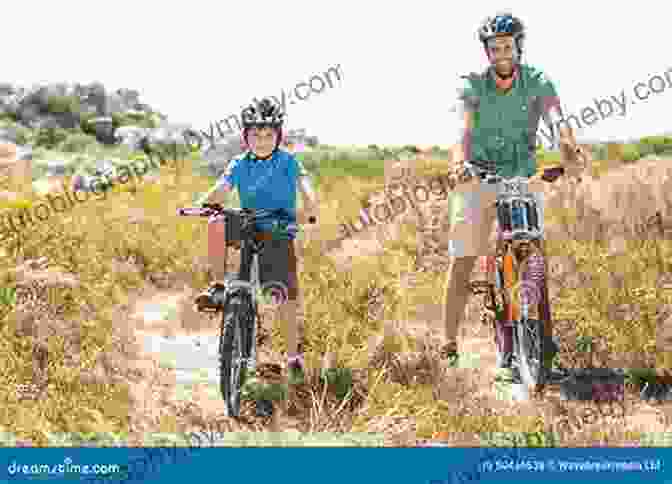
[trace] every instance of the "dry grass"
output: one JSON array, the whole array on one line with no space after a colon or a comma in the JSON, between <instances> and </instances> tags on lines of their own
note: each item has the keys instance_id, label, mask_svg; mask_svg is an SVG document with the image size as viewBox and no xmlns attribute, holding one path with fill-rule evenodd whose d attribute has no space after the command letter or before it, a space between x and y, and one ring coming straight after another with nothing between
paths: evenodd
<instances>
[{"instance_id":1,"label":"dry grass","mask_svg":"<svg viewBox=\"0 0 672 484\"><path fill-rule=\"evenodd\" d=\"M436 326L439 316L423 314L426 308L439 305L444 274L440 270L416 272L424 242L417 233L422 224L413 213L399 220L395 237L381 242L385 249L344 269L325 254L324 247L337 236L341 222L355 218L363 200L385 186L385 180L352 178L323 184L320 229L311 233L303 252L300 277L305 305L307 362L311 371L308 382L299 389L298 426L305 432L385 432L387 445L412 445L435 434L450 435L453 445L510 445L514 442L532 445L630 445L648 433L668 430L668 421L634 419L642 411L632 389L622 406L598 407L594 403L564 402L549 394L522 409L498 403L483 371L464 369L445 376L436 363L438 339L417 330L418 325ZM205 223L176 217L175 208L191 204L193 193L206 191L209 181L181 173L178 184L170 168L165 168L159 184L138 183L134 190L118 189L104 201L91 201L5 242L0 263L6 286L21 287L12 262L46 257L50 269L74 276L77 286L56 288L43 302L64 312L46 322L17 323L28 298L19 293L14 307L0 305L0 352L13 356L0 362L0 426L37 443L46 444L55 433L104 431L129 438L149 430L186 428L196 412L181 407L160 396L161 411L143 419L135 405L131 381L166 381L159 370L138 370L128 336L130 330L123 312L132 294L144 286L201 288L205 282L201 261L205 251ZM606 174L578 196L569 185L550 190L547 223L553 236L549 246L554 258L554 315L566 365L583 367L589 360L576 346L578 336L593 338L592 362L595 366L669 368L669 353L656 354L656 330L662 323L664 309L672 307L672 294L659 283L671 274L671 241L634 230L655 207L670 216L672 189L658 166L630 168L641 175L639 181L630 174L612 174L622 182L606 188ZM352 369L354 382L351 391L342 398L318 376L325 353L339 366ZM32 382L43 386L41 400L19 401L15 385ZM426 162L415 167L412 175L420 177L443 173L442 162ZM43 345L49 357L40 378L32 371ZM282 351L284 342L280 332L273 328L272 351ZM440 382L451 384L449 401L436 394ZM46 338L36 330L50 325L60 331ZM617 232L625 246L608 246ZM24 327L34 328L35 336L20 333ZM631 199L622 197L630 189Z\"/></svg>"}]
</instances>

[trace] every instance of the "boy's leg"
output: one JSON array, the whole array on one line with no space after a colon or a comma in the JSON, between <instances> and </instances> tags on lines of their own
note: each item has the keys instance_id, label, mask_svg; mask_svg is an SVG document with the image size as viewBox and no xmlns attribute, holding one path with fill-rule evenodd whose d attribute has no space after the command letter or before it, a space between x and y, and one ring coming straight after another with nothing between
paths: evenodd
<instances>
[{"instance_id":1,"label":"boy's leg","mask_svg":"<svg viewBox=\"0 0 672 484\"><path fill-rule=\"evenodd\" d=\"M216 221L208 223L208 262L212 269L214 280L223 280L226 274L227 256L227 250L225 238L225 225L224 218Z\"/></svg>"},{"instance_id":2,"label":"boy's leg","mask_svg":"<svg viewBox=\"0 0 672 484\"><path fill-rule=\"evenodd\" d=\"M264 252L260 258L260 280L265 289L274 293L282 293L279 307L276 313L276 317L283 327L287 346L287 353L290 365L300 366L299 371L303 372L303 362L301 358L299 335L298 279L297 264L294 241L282 240L270 240L265 243Z\"/></svg>"},{"instance_id":3,"label":"boy's leg","mask_svg":"<svg viewBox=\"0 0 672 484\"><path fill-rule=\"evenodd\" d=\"M223 281L226 275L227 257L227 249L225 237L225 223L223 218L214 222L210 221L207 228L208 232L207 240L208 248L208 263L211 269L213 278L208 287L196 296L194 302L199 310L210 309L214 309L214 303L211 298L216 288L213 283L217 281Z\"/></svg>"}]
</instances>

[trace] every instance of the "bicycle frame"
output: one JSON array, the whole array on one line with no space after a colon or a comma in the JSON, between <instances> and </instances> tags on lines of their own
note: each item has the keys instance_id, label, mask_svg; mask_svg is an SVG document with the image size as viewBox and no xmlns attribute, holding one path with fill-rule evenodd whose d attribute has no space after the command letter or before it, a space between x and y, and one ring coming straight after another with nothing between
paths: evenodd
<instances>
[{"instance_id":1,"label":"bicycle frame","mask_svg":"<svg viewBox=\"0 0 672 484\"><path fill-rule=\"evenodd\" d=\"M543 372L545 347L544 340L550 324L550 309L548 302L542 201L528 191L526 179L521 177L507 179L487 174L467 162L466 181L476 176L484 183L496 186L497 227L498 231L496 254L486 256L486 281L473 281L470 288L477 294L485 294L484 308L493 316L498 353L510 344L510 348L519 358L522 350L519 331L540 327L538 322L528 328L527 322L537 321L543 324L541 334L531 337L540 344L539 362ZM520 297L525 289L537 292L534 299ZM534 199L535 203L528 205Z\"/></svg>"},{"instance_id":2,"label":"bicycle frame","mask_svg":"<svg viewBox=\"0 0 672 484\"><path fill-rule=\"evenodd\" d=\"M259 274L259 255L263 248L263 241L257 241L253 238L249 240L243 240L241 247L241 258L247 254L246 248L251 248L250 261L241 260L241 266L238 279L230 280L225 282L226 289L223 295L223 301L221 307L226 308L230 298L241 291L248 294L252 302L252 306L255 318L255 321L251 328L251 346L249 356L246 361L241 362L250 370L254 371L256 364L256 340L258 320L258 295L261 291L261 286Z\"/></svg>"}]
</instances>

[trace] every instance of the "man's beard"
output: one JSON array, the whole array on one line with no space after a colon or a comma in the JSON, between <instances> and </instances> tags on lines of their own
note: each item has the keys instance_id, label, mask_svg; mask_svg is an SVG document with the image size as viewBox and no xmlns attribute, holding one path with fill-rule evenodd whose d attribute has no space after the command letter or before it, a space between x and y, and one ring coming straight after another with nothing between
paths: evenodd
<instances>
[{"instance_id":1,"label":"man's beard","mask_svg":"<svg viewBox=\"0 0 672 484\"><path fill-rule=\"evenodd\" d=\"M513 75L515 71L513 63L509 63L505 66L497 66L495 63L495 71L498 77L502 79L508 79L513 76Z\"/></svg>"}]
</instances>

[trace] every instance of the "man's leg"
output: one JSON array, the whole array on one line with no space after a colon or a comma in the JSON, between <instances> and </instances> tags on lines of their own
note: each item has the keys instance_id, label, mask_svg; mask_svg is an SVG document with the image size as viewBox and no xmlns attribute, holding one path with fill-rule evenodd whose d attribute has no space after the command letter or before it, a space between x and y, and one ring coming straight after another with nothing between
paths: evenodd
<instances>
[{"instance_id":1,"label":"man's leg","mask_svg":"<svg viewBox=\"0 0 672 484\"><path fill-rule=\"evenodd\" d=\"M483 190L477 182L472 182L455 192L456 197L453 201L453 208L451 215L451 229L449 235L449 241L451 261L444 290L444 304L443 311L446 342L443 353L452 363L456 363L457 349L457 338L459 331L459 325L463 317L470 293L469 280L477 258L488 253L489 238L495 216L494 201L494 194L489 190Z\"/></svg>"}]
</instances>

